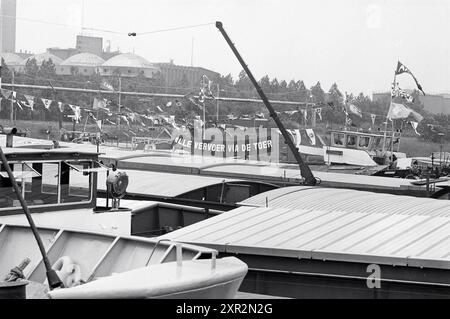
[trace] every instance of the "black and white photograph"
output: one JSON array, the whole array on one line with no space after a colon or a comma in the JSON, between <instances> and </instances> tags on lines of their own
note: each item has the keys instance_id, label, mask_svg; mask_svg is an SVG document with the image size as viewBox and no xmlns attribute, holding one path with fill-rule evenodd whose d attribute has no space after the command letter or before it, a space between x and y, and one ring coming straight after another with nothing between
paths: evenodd
<instances>
[{"instance_id":1,"label":"black and white photograph","mask_svg":"<svg viewBox=\"0 0 450 319\"><path fill-rule=\"evenodd\" d=\"M176 299L160 305L164 313L182 318L275 316L291 303L312 300L450 299L450 0L0 0L0 299L8 299L0 308L15 308L14 299L43 299L50 308L54 299Z\"/></svg>"}]
</instances>

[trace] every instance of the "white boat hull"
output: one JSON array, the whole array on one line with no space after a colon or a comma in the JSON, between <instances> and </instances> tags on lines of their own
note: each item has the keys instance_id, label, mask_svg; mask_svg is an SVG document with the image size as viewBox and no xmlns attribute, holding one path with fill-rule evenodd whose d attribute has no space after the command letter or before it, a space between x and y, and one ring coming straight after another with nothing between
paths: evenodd
<instances>
[{"instance_id":1,"label":"white boat hull","mask_svg":"<svg viewBox=\"0 0 450 319\"><path fill-rule=\"evenodd\" d=\"M247 272L247 265L233 256L216 260L216 267L212 269L211 260L197 260L183 261L182 265L178 265L176 261L133 270L103 278L72 288L54 290L48 293L52 299L115 299L124 298L128 299L147 298L182 298L191 299L198 298L203 299L226 298L233 298Z\"/></svg>"}]
</instances>

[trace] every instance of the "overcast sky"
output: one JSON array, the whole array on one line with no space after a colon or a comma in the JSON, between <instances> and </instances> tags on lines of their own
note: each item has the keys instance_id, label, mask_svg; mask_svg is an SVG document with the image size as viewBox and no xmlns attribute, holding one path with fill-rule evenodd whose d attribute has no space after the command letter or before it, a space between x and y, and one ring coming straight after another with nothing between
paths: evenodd
<instances>
[{"instance_id":1,"label":"overcast sky","mask_svg":"<svg viewBox=\"0 0 450 319\"><path fill-rule=\"evenodd\" d=\"M308 88L320 81L324 90L328 91L332 83L336 81L341 91L370 94L374 91L385 91L390 88L397 60L402 61L416 76L426 92L435 93L450 92L450 0L316 0L312 1L286 0L85 0L83 11L82 0L17 0L17 51L21 49L39 53L50 47L75 47L75 36L80 33L82 24L86 27L120 32L125 35L85 30L84 34L104 37L104 48L110 39L113 51L119 47L122 52L135 52L151 62L167 62L172 58L176 64L191 65L191 43L194 38L193 63L225 74L231 73L235 79L242 68L213 24L197 28L151 34L139 36L140 32L207 23L220 20L257 79L267 74L270 78L303 80ZM413 82L407 76L401 75L398 79L402 88L414 88ZM25 19L46 21L63 25L47 24L29 21ZM137 37L126 37L127 32L138 32Z\"/></svg>"}]
</instances>

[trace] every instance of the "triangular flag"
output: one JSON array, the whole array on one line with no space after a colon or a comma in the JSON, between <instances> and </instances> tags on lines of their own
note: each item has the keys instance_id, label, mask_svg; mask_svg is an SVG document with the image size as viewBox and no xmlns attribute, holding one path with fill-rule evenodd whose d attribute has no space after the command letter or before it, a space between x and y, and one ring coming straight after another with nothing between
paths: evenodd
<instances>
[{"instance_id":1,"label":"triangular flag","mask_svg":"<svg viewBox=\"0 0 450 319\"><path fill-rule=\"evenodd\" d=\"M395 72L396 75L404 73L406 73L410 74L413 78L416 84L418 89L425 95L425 94L421 86L416 78L408 68L399 61L398 60L397 68Z\"/></svg>"},{"instance_id":2,"label":"triangular flag","mask_svg":"<svg viewBox=\"0 0 450 319\"><path fill-rule=\"evenodd\" d=\"M76 123L79 123L79 121L81 118L81 110L79 106L70 105L69 103L69 106L74 113L74 115L68 117L72 117Z\"/></svg>"},{"instance_id":3,"label":"triangular flag","mask_svg":"<svg viewBox=\"0 0 450 319\"><path fill-rule=\"evenodd\" d=\"M310 141L310 145L314 146L316 145L316 141L315 134L313 130L314 129L306 129L306 132L308 137Z\"/></svg>"},{"instance_id":4,"label":"triangular flag","mask_svg":"<svg viewBox=\"0 0 450 319\"><path fill-rule=\"evenodd\" d=\"M34 96L30 95L28 95L24 94L25 97L28 102L27 106L31 108L33 111L34 109Z\"/></svg>"},{"instance_id":5,"label":"triangular flag","mask_svg":"<svg viewBox=\"0 0 450 319\"><path fill-rule=\"evenodd\" d=\"M1 93L5 99L9 99L11 94L12 94L12 91L10 90L5 89L1 89Z\"/></svg>"},{"instance_id":6,"label":"triangular flag","mask_svg":"<svg viewBox=\"0 0 450 319\"><path fill-rule=\"evenodd\" d=\"M349 104L348 107L350 112L362 118L362 112L360 108L353 104Z\"/></svg>"},{"instance_id":7,"label":"triangular flag","mask_svg":"<svg viewBox=\"0 0 450 319\"><path fill-rule=\"evenodd\" d=\"M15 101L18 107L22 110L23 110L23 108L20 102L16 100L17 101Z\"/></svg>"},{"instance_id":8,"label":"triangular flag","mask_svg":"<svg viewBox=\"0 0 450 319\"><path fill-rule=\"evenodd\" d=\"M410 123L414 130L416 134L420 136L422 134L418 133L417 128L419 123L414 121L410 121L409 123Z\"/></svg>"},{"instance_id":9,"label":"triangular flag","mask_svg":"<svg viewBox=\"0 0 450 319\"><path fill-rule=\"evenodd\" d=\"M127 117L123 115L121 117L127 124L128 126L129 124L129 122Z\"/></svg>"},{"instance_id":10,"label":"triangular flag","mask_svg":"<svg viewBox=\"0 0 450 319\"><path fill-rule=\"evenodd\" d=\"M41 98L41 100L43 103L46 109L48 110L51 104L52 104L52 100Z\"/></svg>"},{"instance_id":11,"label":"triangular flag","mask_svg":"<svg viewBox=\"0 0 450 319\"><path fill-rule=\"evenodd\" d=\"M61 113L63 113L63 103L62 102L58 102L58 107Z\"/></svg>"},{"instance_id":12,"label":"triangular flag","mask_svg":"<svg viewBox=\"0 0 450 319\"><path fill-rule=\"evenodd\" d=\"M303 111L304 119L307 120L307 109L304 109Z\"/></svg>"},{"instance_id":13,"label":"triangular flag","mask_svg":"<svg viewBox=\"0 0 450 319\"><path fill-rule=\"evenodd\" d=\"M352 121L346 112L346 123L347 125L351 125L352 123Z\"/></svg>"},{"instance_id":14,"label":"triangular flag","mask_svg":"<svg viewBox=\"0 0 450 319\"><path fill-rule=\"evenodd\" d=\"M320 120L322 120L321 109L322 108L317 108L315 109L318 116L319 116Z\"/></svg>"},{"instance_id":15,"label":"triangular flag","mask_svg":"<svg viewBox=\"0 0 450 319\"><path fill-rule=\"evenodd\" d=\"M370 114L372 122L372 125L375 125L376 115L374 114Z\"/></svg>"},{"instance_id":16,"label":"triangular flag","mask_svg":"<svg viewBox=\"0 0 450 319\"><path fill-rule=\"evenodd\" d=\"M97 120L96 123L100 131L102 130L102 120Z\"/></svg>"}]
</instances>

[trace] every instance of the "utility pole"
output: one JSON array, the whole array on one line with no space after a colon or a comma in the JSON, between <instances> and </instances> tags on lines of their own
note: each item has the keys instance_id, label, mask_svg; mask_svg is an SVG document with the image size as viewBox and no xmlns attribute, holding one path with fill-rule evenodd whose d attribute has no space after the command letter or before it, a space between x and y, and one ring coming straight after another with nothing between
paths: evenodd
<instances>
[{"instance_id":1,"label":"utility pole","mask_svg":"<svg viewBox=\"0 0 450 319\"><path fill-rule=\"evenodd\" d=\"M119 84L118 97L118 114L119 112L118 119L118 127L120 131L120 121L121 105L121 80L120 73L118 79Z\"/></svg>"},{"instance_id":2,"label":"utility pole","mask_svg":"<svg viewBox=\"0 0 450 319\"><path fill-rule=\"evenodd\" d=\"M13 96L11 98L11 110L10 119L11 125L14 125L14 81L15 80L14 75L14 71L12 71L12 83L11 81L12 87L12 93L11 93Z\"/></svg>"},{"instance_id":3,"label":"utility pole","mask_svg":"<svg viewBox=\"0 0 450 319\"><path fill-rule=\"evenodd\" d=\"M219 103L220 91L220 87L218 83L217 86L217 97L216 101L217 115L216 114L217 123L219 123Z\"/></svg>"}]
</instances>

